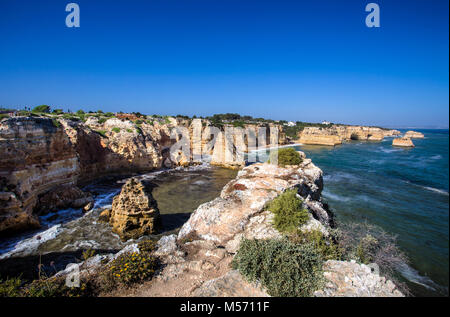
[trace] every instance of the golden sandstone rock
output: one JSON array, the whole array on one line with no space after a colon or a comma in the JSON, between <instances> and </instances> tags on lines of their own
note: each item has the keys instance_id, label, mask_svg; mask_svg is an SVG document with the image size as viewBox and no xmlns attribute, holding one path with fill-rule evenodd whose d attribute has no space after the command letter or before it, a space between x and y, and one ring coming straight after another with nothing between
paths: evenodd
<instances>
[{"instance_id":1,"label":"golden sandstone rock","mask_svg":"<svg viewBox=\"0 0 450 317\"><path fill-rule=\"evenodd\" d=\"M413 131L407 131L404 135L405 138L424 138L424 134L419 132Z\"/></svg>"},{"instance_id":2,"label":"golden sandstone rock","mask_svg":"<svg viewBox=\"0 0 450 317\"><path fill-rule=\"evenodd\" d=\"M392 144L393 146L406 147L414 147L414 145L411 139L403 137L404 138L396 138L394 139Z\"/></svg>"},{"instance_id":3,"label":"golden sandstone rock","mask_svg":"<svg viewBox=\"0 0 450 317\"><path fill-rule=\"evenodd\" d=\"M159 230L160 224L160 214L156 202L151 193L153 186L150 182L140 181L135 178L130 178L122 188L121 193L113 198L111 214L109 221L113 231L118 234L122 240L136 239L144 235L153 234Z\"/></svg>"}]
</instances>

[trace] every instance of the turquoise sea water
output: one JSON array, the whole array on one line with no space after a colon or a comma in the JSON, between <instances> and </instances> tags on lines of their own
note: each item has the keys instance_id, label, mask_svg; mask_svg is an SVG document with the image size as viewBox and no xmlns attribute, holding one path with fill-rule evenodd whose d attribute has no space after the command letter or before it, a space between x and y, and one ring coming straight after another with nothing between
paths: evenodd
<instances>
[{"instance_id":1,"label":"turquoise sea water","mask_svg":"<svg viewBox=\"0 0 450 317\"><path fill-rule=\"evenodd\" d=\"M398 236L398 245L411 259L410 268L404 268L402 274L413 282L409 285L414 295L448 295L449 269L449 130L421 130L425 135L425 139L414 139L415 148L397 148L392 146L392 138L388 138L381 142L354 141L333 147L301 145L296 148L305 152L324 173L324 187L323 196L336 215L337 220L341 222L356 221L363 221L380 226L386 231Z\"/></svg>"}]
</instances>

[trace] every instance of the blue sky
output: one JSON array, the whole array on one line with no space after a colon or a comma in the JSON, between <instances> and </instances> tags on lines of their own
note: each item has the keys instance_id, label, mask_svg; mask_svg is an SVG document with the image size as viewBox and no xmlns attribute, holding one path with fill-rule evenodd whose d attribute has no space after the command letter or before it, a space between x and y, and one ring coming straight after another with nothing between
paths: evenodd
<instances>
[{"instance_id":1,"label":"blue sky","mask_svg":"<svg viewBox=\"0 0 450 317\"><path fill-rule=\"evenodd\" d=\"M42 1L0 0L0 105L17 106L46 104L72 110L137 111L148 114L210 115L215 113L234 112L268 118L317 122L324 120L353 124L369 124L387 126L433 126L448 127L449 43L448 1L428 0L407 0L373 1L379 4L381 11L381 28L365 27L365 5L371 1L351 0L342 1L184 0L109 1L105 0L77 0L81 13L81 28L67 28L65 7L70 1Z\"/></svg>"}]
</instances>

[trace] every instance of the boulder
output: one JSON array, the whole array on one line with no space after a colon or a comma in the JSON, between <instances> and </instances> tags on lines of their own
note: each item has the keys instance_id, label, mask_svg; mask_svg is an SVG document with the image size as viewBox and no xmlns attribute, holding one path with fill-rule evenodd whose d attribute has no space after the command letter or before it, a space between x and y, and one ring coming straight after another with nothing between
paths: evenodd
<instances>
[{"instance_id":1,"label":"boulder","mask_svg":"<svg viewBox=\"0 0 450 317\"><path fill-rule=\"evenodd\" d=\"M396 138L394 139L392 144L393 146L404 147L414 147L414 145L411 139L409 138L404 137L402 138Z\"/></svg>"},{"instance_id":2,"label":"boulder","mask_svg":"<svg viewBox=\"0 0 450 317\"><path fill-rule=\"evenodd\" d=\"M35 210L40 214L45 214L50 212L68 208L82 208L86 211L91 209L93 206L93 200L92 196L88 193L84 192L76 186L70 185L68 186L61 186L40 196L39 197L37 206ZM89 209L85 209L85 207L89 207Z\"/></svg>"},{"instance_id":3,"label":"boulder","mask_svg":"<svg viewBox=\"0 0 450 317\"><path fill-rule=\"evenodd\" d=\"M123 186L120 194L114 197L112 205L110 220L109 221L113 229L112 230L120 236L122 240L136 239L144 235L156 233L160 226L160 216L157 204L151 193L154 185L147 181L142 181L135 178L131 178Z\"/></svg>"}]
</instances>

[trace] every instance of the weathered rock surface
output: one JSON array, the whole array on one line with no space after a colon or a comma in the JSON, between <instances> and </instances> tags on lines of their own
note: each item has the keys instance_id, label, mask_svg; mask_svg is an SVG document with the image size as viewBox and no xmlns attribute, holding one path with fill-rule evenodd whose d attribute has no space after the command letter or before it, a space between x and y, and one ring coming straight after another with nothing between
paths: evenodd
<instances>
[{"instance_id":1,"label":"weathered rock surface","mask_svg":"<svg viewBox=\"0 0 450 317\"><path fill-rule=\"evenodd\" d=\"M49 212L55 211L67 208L82 208L87 210L91 209L93 204L93 200L92 196L88 193L83 192L82 190L75 186L71 185L67 186L68 185L59 187L40 196L39 195L36 211L40 214L45 214Z\"/></svg>"},{"instance_id":2,"label":"weathered rock surface","mask_svg":"<svg viewBox=\"0 0 450 317\"><path fill-rule=\"evenodd\" d=\"M266 204L288 188L296 188L305 201L306 206L314 205L314 209L309 209L314 216L322 219L328 224L332 218L324 208L320 201L313 199L320 199L320 194L323 187L322 171L310 162L303 166L284 168L275 165L259 163L246 167L238 173L236 179L229 182L223 189L220 196L214 200L199 206L180 230L178 237L180 239L194 233L202 239L209 240L224 246L238 234L252 235L261 238L269 238L274 236L274 232L260 223L267 224L268 221L260 221L252 217L263 217L269 221L269 215L263 213L263 208ZM254 229L249 231L249 227Z\"/></svg>"},{"instance_id":3,"label":"weathered rock surface","mask_svg":"<svg viewBox=\"0 0 450 317\"><path fill-rule=\"evenodd\" d=\"M400 138L397 138L393 139L392 145L394 146L405 147L414 147L414 145L411 139L409 138L404 137Z\"/></svg>"},{"instance_id":4,"label":"weathered rock surface","mask_svg":"<svg viewBox=\"0 0 450 317\"><path fill-rule=\"evenodd\" d=\"M372 272L370 267L366 265L357 263L353 261L340 261L330 260L324 263L324 276L326 280L326 285L324 289L319 291L316 291L314 295L318 297L402 297L403 295L391 281Z\"/></svg>"},{"instance_id":5,"label":"weathered rock surface","mask_svg":"<svg viewBox=\"0 0 450 317\"><path fill-rule=\"evenodd\" d=\"M424 134L420 132L412 131L407 131L404 135L405 138L412 138L410 139L417 138L424 138Z\"/></svg>"},{"instance_id":6,"label":"weathered rock surface","mask_svg":"<svg viewBox=\"0 0 450 317\"><path fill-rule=\"evenodd\" d=\"M21 117L2 120L0 127L0 233L6 234L39 226L39 221L33 211L37 204L40 196L55 188L62 186L74 186L79 173L76 153L63 129L55 126L51 120L42 118L29 118Z\"/></svg>"},{"instance_id":7,"label":"weathered rock surface","mask_svg":"<svg viewBox=\"0 0 450 317\"><path fill-rule=\"evenodd\" d=\"M151 193L153 186L146 182L131 178L122 188L121 193L113 198L110 220L109 221L112 227L113 232L118 233L122 240L136 239L144 235L156 233L160 226L160 216L157 204Z\"/></svg>"}]
</instances>

